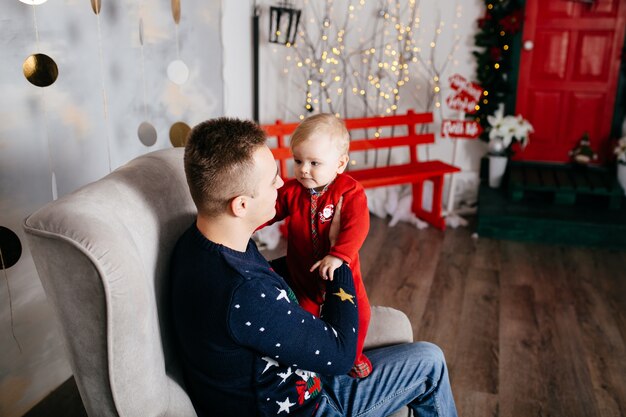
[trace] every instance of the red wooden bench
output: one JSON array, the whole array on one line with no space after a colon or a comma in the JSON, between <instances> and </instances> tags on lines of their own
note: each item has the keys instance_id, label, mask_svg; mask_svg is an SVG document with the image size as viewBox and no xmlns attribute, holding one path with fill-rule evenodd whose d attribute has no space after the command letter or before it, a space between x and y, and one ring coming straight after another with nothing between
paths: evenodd
<instances>
[{"instance_id":1,"label":"red wooden bench","mask_svg":"<svg viewBox=\"0 0 626 417\"><path fill-rule=\"evenodd\" d=\"M408 147L409 161L403 164L355 169L350 165L347 173L358 181L366 188L411 183L412 187L413 198L412 209L416 216L426 221L439 229L445 229L445 221L442 215L442 200L444 176L461 170L456 167L438 160L424 161L418 161L417 145L434 143L435 137L433 133L416 133L416 126L433 123L433 113L416 113L409 109L406 115L345 119L346 128L351 132L350 152L384 149L391 149L401 147ZM292 156L289 146L285 142L285 136L290 136L299 123L283 123L278 119L275 124L261 126L270 138L275 136L277 145L272 148L273 155L279 162L279 171L284 180L292 177L288 175L287 162ZM356 131L360 129L381 128L389 128L397 126L407 126L407 135L387 137L382 136L372 139L355 139ZM431 211L426 211L422 206L423 183L426 179L433 182L433 195Z\"/></svg>"}]
</instances>

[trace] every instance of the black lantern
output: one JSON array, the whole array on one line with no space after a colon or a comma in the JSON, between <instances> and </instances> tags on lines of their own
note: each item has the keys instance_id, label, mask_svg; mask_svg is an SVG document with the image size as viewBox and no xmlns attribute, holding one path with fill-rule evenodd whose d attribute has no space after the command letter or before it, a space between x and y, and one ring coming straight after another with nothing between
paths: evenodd
<instances>
[{"instance_id":1,"label":"black lantern","mask_svg":"<svg viewBox=\"0 0 626 417\"><path fill-rule=\"evenodd\" d=\"M296 35L301 13L301 10L293 7L290 1L282 1L279 5L270 7L270 42L291 46L295 44Z\"/></svg>"}]
</instances>

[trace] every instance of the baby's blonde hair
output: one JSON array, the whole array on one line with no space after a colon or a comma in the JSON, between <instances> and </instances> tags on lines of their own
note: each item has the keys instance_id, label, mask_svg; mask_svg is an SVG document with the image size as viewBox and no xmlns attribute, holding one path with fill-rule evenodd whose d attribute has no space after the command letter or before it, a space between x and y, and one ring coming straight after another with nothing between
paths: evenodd
<instances>
[{"instance_id":1,"label":"baby's blonde hair","mask_svg":"<svg viewBox=\"0 0 626 417\"><path fill-rule=\"evenodd\" d=\"M309 139L316 134L328 134L339 150L341 155L348 154L350 140L348 131L343 121L332 114L326 113L321 113L309 117L300 123L291 136L290 145L292 149L299 144Z\"/></svg>"}]
</instances>

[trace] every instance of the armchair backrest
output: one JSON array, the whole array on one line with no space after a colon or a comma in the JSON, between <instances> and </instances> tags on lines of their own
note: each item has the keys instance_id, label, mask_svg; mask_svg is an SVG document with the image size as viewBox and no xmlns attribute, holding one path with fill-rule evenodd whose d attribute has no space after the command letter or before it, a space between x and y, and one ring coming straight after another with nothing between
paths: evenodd
<instances>
[{"instance_id":1,"label":"armchair backrest","mask_svg":"<svg viewBox=\"0 0 626 417\"><path fill-rule=\"evenodd\" d=\"M72 369L87 412L92 416L150 417L155 416L196 416L193 407L183 388L178 364L174 352L173 337L168 311L168 266L170 253L177 239L195 218L195 208L188 191L183 166L183 148L152 152L137 158L103 178L43 207L25 220L24 226L37 270L48 298L57 314L64 335Z\"/></svg>"}]
</instances>

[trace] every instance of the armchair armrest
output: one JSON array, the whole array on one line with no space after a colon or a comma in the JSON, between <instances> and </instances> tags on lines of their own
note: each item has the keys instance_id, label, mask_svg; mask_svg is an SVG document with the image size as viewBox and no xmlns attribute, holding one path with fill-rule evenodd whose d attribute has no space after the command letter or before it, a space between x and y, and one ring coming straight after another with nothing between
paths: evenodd
<instances>
[{"instance_id":1,"label":"armchair armrest","mask_svg":"<svg viewBox=\"0 0 626 417\"><path fill-rule=\"evenodd\" d=\"M413 331L409 318L402 312L391 307L371 306L371 317L367 336L364 345L364 350L404 343L409 343L413 341Z\"/></svg>"}]
</instances>

